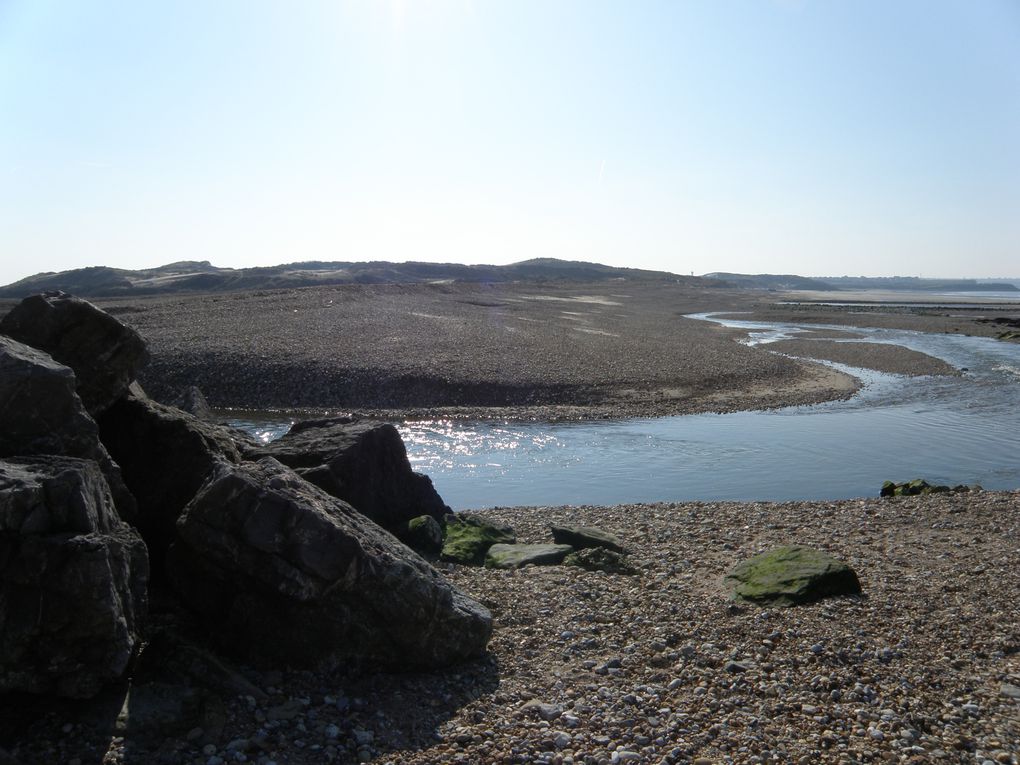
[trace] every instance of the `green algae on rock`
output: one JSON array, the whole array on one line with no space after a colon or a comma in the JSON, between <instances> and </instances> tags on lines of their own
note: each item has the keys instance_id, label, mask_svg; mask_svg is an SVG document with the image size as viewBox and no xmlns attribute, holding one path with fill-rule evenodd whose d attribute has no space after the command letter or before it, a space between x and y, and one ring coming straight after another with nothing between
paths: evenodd
<instances>
[{"instance_id":1,"label":"green algae on rock","mask_svg":"<svg viewBox=\"0 0 1020 765\"><path fill-rule=\"evenodd\" d=\"M445 528L446 536L440 556L442 560L467 565L482 565L489 548L495 544L516 544L516 537L512 529L506 526L499 526L485 521L475 516L450 515L445 517Z\"/></svg>"},{"instance_id":2,"label":"green algae on rock","mask_svg":"<svg viewBox=\"0 0 1020 765\"><path fill-rule=\"evenodd\" d=\"M861 585L855 572L844 563L817 549L797 545L781 547L740 562L725 578L734 584L733 599L761 605L788 606L811 602L827 597L861 593Z\"/></svg>"},{"instance_id":3,"label":"green algae on rock","mask_svg":"<svg viewBox=\"0 0 1020 765\"><path fill-rule=\"evenodd\" d=\"M559 565L574 548L569 545L555 544L495 544L490 547L485 558L485 567L499 569L516 569L528 565Z\"/></svg>"}]
</instances>

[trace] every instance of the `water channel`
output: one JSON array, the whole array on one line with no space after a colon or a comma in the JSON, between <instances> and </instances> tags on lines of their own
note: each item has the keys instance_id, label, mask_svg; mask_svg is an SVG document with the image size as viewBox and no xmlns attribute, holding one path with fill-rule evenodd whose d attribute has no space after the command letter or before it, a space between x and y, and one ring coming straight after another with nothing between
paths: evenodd
<instances>
[{"instance_id":1,"label":"water channel","mask_svg":"<svg viewBox=\"0 0 1020 765\"><path fill-rule=\"evenodd\" d=\"M583 423L526 423L437 421L407 422L399 427L415 470L429 474L442 497L456 510L494 506L608 504L661 501L834 499L876 495L883 481L923 477L934 483L979 484L989 489L1020 488L1020 345L991 339L890 330L853 328L855 342L890 343L926 353L968 370L963 376L907 377L833 365L863 380L864 388L850 400L776 410ZM748 344L764 345L820 326L721 320L706 314L695 317L749 330ZM291 421L236 421L264 440L283 434Z\"/></svg>"}]
</instances>

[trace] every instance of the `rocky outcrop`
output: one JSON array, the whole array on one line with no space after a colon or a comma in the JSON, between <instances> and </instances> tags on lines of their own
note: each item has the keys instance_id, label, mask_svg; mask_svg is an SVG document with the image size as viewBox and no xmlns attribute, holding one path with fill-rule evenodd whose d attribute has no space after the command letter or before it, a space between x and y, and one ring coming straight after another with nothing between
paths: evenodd
<instances>
[{"instance_id":1,"label":"rocky outcrop","mask_svg":"<svg viewBox=\"0 0 1020 765\"><path fill-rule=\"evenodd\" d=\"M227 428L204 421L175 408L159 404L144 396L131 392L100 416L100 431L103 441L118 464L128 487L138 501L139 511L134 522L149 547L154 573L161 575L164 553L175 533L175 523L187 503L191 501L217 464L224 461L239 463L243 457Z\"/></svg>"},{"instance_id":2,"label":"rocky outcrop","mask_svg":"<svg viewBox=\"0 0 1020 765\"><path fill-rule=\"evenodd\" d=\"M119 519L103 473L94 461L52 456L0 460L0 691L52 692L58 695L85 698L94 695L104 682L121 678L140 640L140 628L145 615L148 568L145 546L138 534Z\"/></svg>"},{"instance_id":3,"label":"rocky outcrop","mask_svg":"<svg viewBox=\"0 0 1020 765\"><path fill-rule=\"evenodd\" d=\"M296 470L305 478L333 496L343 500L389 531L400 535L412 518L427 514L438 520L451 512L439 496L428 477L412 471L403 442L396 428L389 424L340 418L296 423L285 436L267 445L251 450L248 456L255 459L269 456Z\"/></svg>"},{"instance_id":4,"label":"rocky outcrop","mask_svg":"<svg viewBox=\"0 0 1020 765\"><path fill-rule=\"evenodd\" d=\"M476 516L452 515L445 517L445 539L441 553L441 560L467 565L483 565L486 554L493 544L516 544L516 536L511 528L490 523Z\"/></svg>"},{"instance_id":5,"label":"rocky outcrop","mask_svg":"<svg viewBox=\"0 0 1020 765\"><path fill-rule=\"evenodd\" d=\"M510 570L530 565L539 566L557 565L563 562L564 558L574 550L570 545L549 544L493 544L486 553L484 564L486 568Z\"/></svg>"},{"instance_id":6,"label":"rocky outcrop","mask_svg":"<svg viewBox=\"0 0 1020 765\"><path fill-rule=\"evenodd\" d=\"M177 408L200 419L207 420L213 420L213 412L201 390L196 386L188 386L171 404Z\"/></svg>"},{"instance_id":7,"label":"rocky outcrop","mask_svg":"<svg viewBox=\"0 0 1020 765\"><path fill-rule=\"evenodd\" d=\"M353 657L370 659L399 668L435 668L482 653L491 632L492 620L487 610L447 583L423 559L345 503L315 487L272 458L238 466L222 463L177 521L178 539L168 553L168 571L181 599L200 614L223 644L253 659L272 659L296 665L326 667Z\"/></svg>"},{"instance_id":8,"label":"rocky outcrop","mask_svg":"<svg viewBox=\"0 0 1020 765\"><path fill-rule=\"evenodd\" d=\"M78 393L89 413L95 416L110 406L124 394L148 359L145 343L137 332L88 302L60 292L31 296L23 300L0 321L0 332L20 342L45 352L58 362L72 369L76 376Z\"/></svg>"},{"instance_id":9,"label":"rocky outcrop","mask_svg":"<svg viewBox=\"0 0 1020 765\"><path fill-rule=\"evenodd\" d=\"M136 505L121 476L120 470L101 443L96 423L86 411L76 391L75 376L71 369L57 362L44 352L0 335L0 457L43 455L57 455L91 459L100 465L112 491L121 517L130 521L136 515Z\"/></svg>"},{"instance_id":10,"label":"rocky outcrop","mask_svg":"<svg viewBox=\"0 0 1020 765\"><path fill-rule=\"evenodd\" d=\"M856 573L846 564L819 550L802 546L785 546L753 557L738 564L725 578L734 586L733 599L762 605L787 606L811 602L827 597L861 592L861 586Z\"/></svg>"},{"instance_id":11,"label":"rocky outcrop","mask_svg":"<svg viewBox=\"0 0 1020 765\"><path fill-rule=\"evenodd\" d=\"M981 486L969 486L961 484L955 486L932 484L921 478L917 478L908 482L896 483L888 480L883 483L879 495L883 497L900 496L911 496L953 492L981 491Z\"/></svg>"},{"instance_id":12,"label":"rocky outcrop","mask_svg":"<svg viewBox=\"0 0 1020 765\"><path fill-rule=\"evenodd\" d=\"M621 540L615 535L597 528L568 525L554 525L550 527L554 542L569 545L579 550L583 549L600 547L622 553L626 552Z\"/></svg>"}]
</instances>

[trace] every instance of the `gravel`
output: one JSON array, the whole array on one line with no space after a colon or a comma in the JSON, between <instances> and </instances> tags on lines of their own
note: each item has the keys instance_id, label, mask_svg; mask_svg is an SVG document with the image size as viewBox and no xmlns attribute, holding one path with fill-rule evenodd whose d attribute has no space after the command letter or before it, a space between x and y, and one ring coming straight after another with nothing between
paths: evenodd
<instances>
[{"instance_id":1,"label":"gravel","mask_svg":"<svg viewBox=\"0 0 1020 765\"><path fill-rule=\"evenodd\" d=\"M968 494L829 502L652 504L611 507L497 508L480 513L492 520L512 524L523 542L547 541L550 522L597 526L620 535L631 550L636 576L608 575L559 566L500 571L445 565L447 577L492 609L496 622L489 657L431 675L390 675L354 668L327 674L241 669L269 698L227 698L223 728L206 745L184 733L144 742L83 725L68 710L37 715L12 751L26 762L112 762L393 763L755 763L878 762L1015 763L1020 744L1020 615L1020 492L973 492ZM856 568L865 593L788 609L763 609L729 602L722 578L737 561L782 543L818 546Z\"/></svg>"}]
</instances>

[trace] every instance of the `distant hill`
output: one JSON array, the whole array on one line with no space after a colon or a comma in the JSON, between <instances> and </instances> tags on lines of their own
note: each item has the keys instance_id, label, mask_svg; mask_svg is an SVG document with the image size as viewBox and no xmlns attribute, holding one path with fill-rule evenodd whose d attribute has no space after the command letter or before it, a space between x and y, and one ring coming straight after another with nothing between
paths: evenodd
<instances>
[{"instance_id":1,"label":"distant hill","mask_svg":"<svg viewBox=\"0 0 1020 765\"><path fill-rule=\"evenodd\" d=\"M758 274L754 275L717 272L704 275L708 278L720 280L729 286L751 289L828 291L857 290L929 291L938 292L1018 291L1018 287L1008 280L998 281L971 279L927 279L916 277L851 277L847 276L814 278L791 275Z\"/></svg>"},{"instance_id":2,"label":"distant hill","mask_svg":"<svg viewBox=\"0 0 1020 765\"><path fill-rule=\"evenodd\" d=\"M823 280L793 275L758 274L754 275L722 272L715 272L708 274L704 274L705 278L719 280L730 286L749 289L787 290L831 290L835 288Z\"/></svg>"},{"instance_id":3,"label":"distant hill","mask_svg":"<svg viewBox=\"0 0 1020 765\"><path fill-rule=\"evenodd\" d=\"M355 283L368 284L438 282L445 281L478 282L504 282L528 280L557 281L598 281L615 280L705 283L701 278L682 276L666 272L613 267L595 263L539 258L503 266L423 263L419 262L394 263L382 261L366 262L340 262L308 261L275 266L234 269L217 267L206 261L181 261L150 269L130 270L98 266L59 272L41 273L0 288L0 298L20 298L43 291L60 290L84 297L109 297L187 292L212 292L299 287Z\"/></svg>"}]
</instances>

